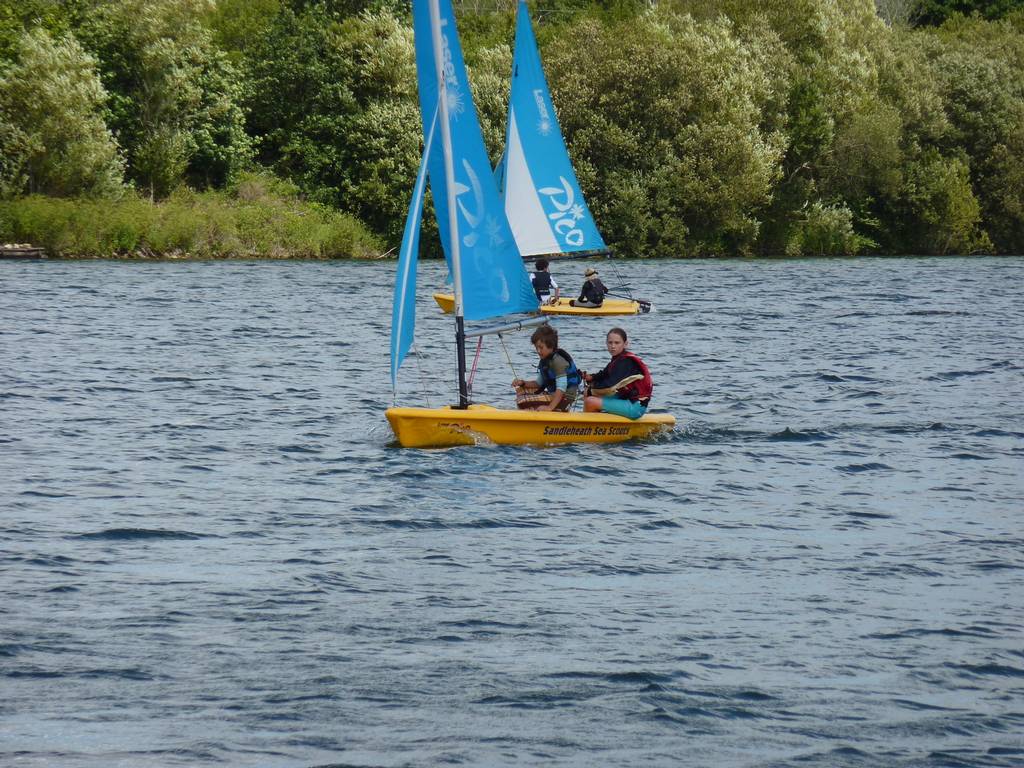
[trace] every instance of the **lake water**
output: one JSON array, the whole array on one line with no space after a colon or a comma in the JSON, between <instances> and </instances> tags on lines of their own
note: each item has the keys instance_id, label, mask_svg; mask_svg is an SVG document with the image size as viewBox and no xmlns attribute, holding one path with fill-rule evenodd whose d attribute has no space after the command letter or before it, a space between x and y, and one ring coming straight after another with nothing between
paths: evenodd
<instances>
[{"instance_id":1,"label":"lake water","mask_svg":"<svg viewBox=\"0 0 1024 768\"><path fill-rule=\"evenodd\" d=\"M387 369L393 263L222 263L0 262L0 764L31 767L552 765L597 766L1022 766L1024 750L1024 258L623 263L616 266L657 312L620 321L657 379L654 404L677 415L678 430L648 443L550 448L477 447L415 452L395 447L382 410L393 401ZM422 269L417 355L400 372L398 403L441 405L454 391L452 323L429 300L443 273L431 262ZM526 333L506 337L507 354L491 337L482 351L475 386L478 401L509 402L508 380L531 372L535 358ZM558 320L563 346L591 371L604 364L607 320ZM555 262L555 278L575 289L584 264ZM621 285L611 265L600 265L606 283Z\"/></svg>"}]
</instances>

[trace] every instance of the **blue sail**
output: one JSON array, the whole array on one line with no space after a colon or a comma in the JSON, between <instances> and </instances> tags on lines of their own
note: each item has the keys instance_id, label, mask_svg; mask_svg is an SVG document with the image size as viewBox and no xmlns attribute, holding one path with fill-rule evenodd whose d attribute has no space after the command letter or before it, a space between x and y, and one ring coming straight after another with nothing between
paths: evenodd
<instances>
[{"instance_id":1,"label":"blue sail","mask_svg":"<svg viewBox=\"0 0 1024 768\"><path fill-rule=\"evenodd\" d=\"M434 114L426 134L424 150L409 206L399 257L394 292L391 340L391 378L393 390L397 385L397 373L411 346L414 339L416 284L419 238L426 179L427 160L431 152L437 121L437 110L435 106Z\"/></svg>"},{"instance_id":2,"label":"blue sail","mask_svg":"<svg viewBox=\"0 0 1024 768\"><path fill-rule=\"evenodd\" d=\"M581 191L566 148L551 99L525 2L520 1L517 14L517 26L507 130L507 146L499 170L506 213L521 255L564 253L605 249L605 244L597 229Z\"/></svg>"},{"instance_id":3,"label":"blue sail","mask_svg":"<svg viewBox=\"0 0 1024 768\"><path fill-rule=\"evenodd\" d=\"M452 272L453 236L458 238L464 317L468 320L481 320L513 313L537 311L538 302L510 229L491 169L470 90L450 0L439 0L441 50L446 89L458 231L453 233L449 224L448 193L442 142L435 142L427 161L431 191L444 250ZM428 0L413 0L413 9L419 97L425 136L439 96Z\"/></svg>"}]
</instances>

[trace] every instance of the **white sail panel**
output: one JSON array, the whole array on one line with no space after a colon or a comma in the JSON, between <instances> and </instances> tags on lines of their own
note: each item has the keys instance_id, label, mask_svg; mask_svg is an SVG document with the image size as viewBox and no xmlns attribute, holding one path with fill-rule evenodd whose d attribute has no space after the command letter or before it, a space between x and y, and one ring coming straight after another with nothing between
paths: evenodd
<instances>
[{"instance_id":1,"label":"white sail panel","mask_svg":"<svg viewBox=\"0 0 1024 768\"><path fill-rule=\"evenodd\" d=\"M518 249L523 256L556 253L562 250L553 233L526 160L516 120L514 109L510 109L508 127L506 164L505 169L505 209Z\"/></svg>"},{"instance_id":2,"label":"white sail panel","mask_svg":"<svg viewBox=\"0 0 1024 768\"><path fill-rule=\"evenodd\" d=\"M519 2L512 76L505 160L498 173L504 184L506 214L522 255L566 253L603 250L606 246L594 222L579 185L564 142L547 85L525 3Z\"/></svg>"}]
</instances>

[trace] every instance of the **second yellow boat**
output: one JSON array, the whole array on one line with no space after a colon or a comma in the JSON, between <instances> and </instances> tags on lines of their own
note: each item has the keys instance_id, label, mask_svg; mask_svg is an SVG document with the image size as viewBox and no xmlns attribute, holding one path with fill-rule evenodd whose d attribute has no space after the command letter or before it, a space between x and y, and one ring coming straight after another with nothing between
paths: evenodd
<instances>
[{"instance_id":1,"label":"second yellow boat","mask_svg":"<svg viewBox=\"0 0 1024 768\"><path fill-rule=\"evenodd\" d=\"M593 308L576 307L571 305L569 299L562 298L555 304L544 304L539 307L540 313L550 315L600 316L632 315L641 314L651 311L651 303L627 299L605 299L601 307ZM454 294L436 292L433 296L437 304L444 312L449 314L454 311Z\"/></svg>"}]
</instances>

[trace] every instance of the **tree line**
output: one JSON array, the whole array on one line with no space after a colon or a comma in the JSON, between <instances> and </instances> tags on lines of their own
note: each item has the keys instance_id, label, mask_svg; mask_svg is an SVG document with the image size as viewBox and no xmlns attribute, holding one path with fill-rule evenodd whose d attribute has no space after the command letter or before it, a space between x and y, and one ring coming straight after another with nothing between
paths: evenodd
<instances>
[{"instance_id":1,"label":"tree line","mask_svg":"<svg viewBox=\"0 0 1024 768\"><path fill-rule=\"evenodd\" d=\"M554 102L582 188L605 239L621 254L639 257L893 253L1022 253L1024 244L1024 2L954 0L725 0L544 0L530 5ZM95 224L121 228L89 240L95 254L163 251L165 242L206 255L353 255L387 251L398 243L421 146L410 8L397 0L0 0L0 238L60 240L66 252L81 248L72 234L89 228L77 209L118 211ZM492 160L502 153L516 5L512 0L463 0L455 6L477 109ZM292 239L269 242L253 233L288 220ZM436 238L423 237L424 249L437 251Z\"/></svg>"}]
</instances>

